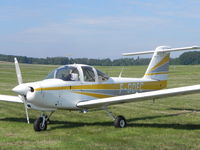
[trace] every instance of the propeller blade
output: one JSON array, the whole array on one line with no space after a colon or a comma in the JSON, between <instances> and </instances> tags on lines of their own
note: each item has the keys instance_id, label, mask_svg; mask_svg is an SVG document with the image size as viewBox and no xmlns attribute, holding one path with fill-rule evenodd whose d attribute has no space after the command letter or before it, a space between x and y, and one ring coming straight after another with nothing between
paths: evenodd
<instances>
[{"instance_id":1,"label":"propeller blade","mask_svg":"<svg viewBox=\"0 0 200 150\"><path fill-rule=\"evenodd\" d=\"M16 72L17 77L18 81L18 84L22 84L23 83L21 71L19 65L17 58L15 57L14 59Z\"/></svg>"},{"instance_id":2,"label":"propeller blade","mask_svg":"<svg viewBox=\"0 0 200 150\"><path fill-rule=\"evenodd\" d=\"M16 57L15 56L14 60L16 72L18 83L19 85L14 88L13 91L19 94L23 94L23 97L22 95L18 95L22 101L23 101L26 115L27 122L29 125L30 121L29 123L29 117L27 107L26 97L25 96L27 92L27 91L30 89L22 84L23 83L22 76L18 61Z\"/></svg>"},{"instance_id":3,"label":"propeller blade","mask_svg":"<svg viewBox=\"0 0 200 150\"><path fill-rule=\"evenodd\" d=\"M29 118L27 107L27 103L25 97L20 95L18 95L22 101L23 101L26 115L27 123L29 124L30 123Z\"/></svg>"}]
</instances>

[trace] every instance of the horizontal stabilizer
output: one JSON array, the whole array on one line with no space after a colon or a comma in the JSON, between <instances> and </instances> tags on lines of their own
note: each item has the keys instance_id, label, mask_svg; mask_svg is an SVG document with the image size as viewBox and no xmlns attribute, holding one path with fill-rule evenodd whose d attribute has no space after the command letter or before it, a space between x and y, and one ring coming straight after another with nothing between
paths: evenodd
<instances>
[{"instance_id":1,"label":"horizontal stabilizer","mask_svg":"<svg viewBox=\"0 0 200 150\"><path fill-rule=\"evenodd\" d=\"M1 95L0 96L0 101L14 102L17 103L23 103L21 99L17 96Z\"/></svg>"},{"instance_id":2,"label":"horizontal stabilizer","mask_svg":"<svg viewBox=\"0 0 200 150\"><path fill-rule=\"evenodd\" d=\"M160 49L157 51L156 52L167 52L178 51L189 50L200 49L200 46L193 46L189 47L184 47L178 48L174 48ZM138 55L151 54L155 52L155 51L156 50L153 50L149 51L138 52L128 53L124 53L121 55L126 56L131 56Z\"/></svg>"},{"instance_id":3,"label":"horizontal stabilizer","mask_svg":"<svg viewBox=\"0 0 200 150\"><path fill-rule=\"evenodd\" d=\"M91 100L87 101L80 102L76 105L79 107L86 108L102 107L110 105L123 103L134 102L142 101L147 100L153 99L164 98L173 96L191 94L196 93L200 93L200 84L198 85L188 86L176 88L167 89L154 91L147 92L141 93L132 94L128 95L118 96L107 98Z\"/></svg>"}]
</instances>

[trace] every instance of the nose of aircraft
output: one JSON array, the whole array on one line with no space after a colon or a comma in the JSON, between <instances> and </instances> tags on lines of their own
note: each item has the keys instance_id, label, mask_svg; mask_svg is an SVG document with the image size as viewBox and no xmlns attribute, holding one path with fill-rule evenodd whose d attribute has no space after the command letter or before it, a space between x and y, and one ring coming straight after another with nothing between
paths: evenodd
<instances>
[{"instance_id":1,"label":"nose of aircraft","mask_svg":"<svg viewBox=\"0 0 200 150\"><path fill-rule=\"evenodd\" d=\"M12 89L12 91L18 94L22 95L26 95L29 90L31 90L31 88L26 85L22 84L18 85Z\"/></svg>"}]
</instances>

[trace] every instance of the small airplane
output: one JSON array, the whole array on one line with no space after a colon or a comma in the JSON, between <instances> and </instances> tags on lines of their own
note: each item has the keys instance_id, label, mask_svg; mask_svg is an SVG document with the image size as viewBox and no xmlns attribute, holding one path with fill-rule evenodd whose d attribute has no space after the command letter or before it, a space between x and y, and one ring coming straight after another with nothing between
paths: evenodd
<instances>
[{"instance_id":1,"label":"small airplane","mask_svg":"<svg viewBox=\"0 0 200 150\"><path fill-rule=\"evenodd\" d=\"M159 46L154 51L150 51L131 53L124 53L123 56L129 56L147 54L154 54L147 69L143 77L141 78L124 78L120 76L118 77L110 77L91 66L80 64L71 64L59 67L51 72L44 80L30 83L23 83L20 68L17 59L14 60L18 82L18 85L12 89L18 96L0 95L0 100L4 101L20 103L24 104L27 121L29 124L29 118L27 109L33 109L41 112L41 114L34 122L34 131L43 131L47 129L47 125L52 114L58 109L67 110L77 110L85 113L91 109L104 110L113 119L115 127L124 128L127 124L125 117L121 116L115 116L108 108L109 105L120 104L122 103L135 102L146 100L162 98L179 95L191 94L200 92L200 85L187 86L168 89L162 89L167 87L167 83L169 68L170 52L176 51L200 49L198 46L176 48L172 48L165 46Z\"/></svg>"}]
</instances>

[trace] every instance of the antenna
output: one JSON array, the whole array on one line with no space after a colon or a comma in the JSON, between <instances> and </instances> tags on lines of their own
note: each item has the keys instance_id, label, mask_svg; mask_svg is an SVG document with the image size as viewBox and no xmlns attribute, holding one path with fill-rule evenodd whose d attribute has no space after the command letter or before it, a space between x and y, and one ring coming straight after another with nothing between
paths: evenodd
<instances>
[{"instance_id":1,"label":"antenna","mask_svg":"<svg viewBox=\"0 0 200 150\"><path fill-rule=\"evenodd\" d=\"M122 76L123 70L124 72L124 65L119 75L119 78L123 77Z\"/></svg>"},{"instance_id":2,"label":"antenna","mask_svg":"<svg viewBox=\"0 0 200 150\"><path fill-rule=\"evenodd\" d=\"M122 62L122 66L123 66L119 75L119 79L120 78L122 77L122 73L123 73L125 67L123 61ZM124 56L122 58L124 61Z\"/></svg>"},{"instance_id":3,"label":"antenna","mask_svg":"<svg viewBox=\"0 0 200 150\"><path fill-rule=\"evenodd\" d=\"M70 65L70 60L71 60L73 55L72 54L68 54L64 56L69 59L68 65L69 63Z\"/></svg>"}]
</instances>

